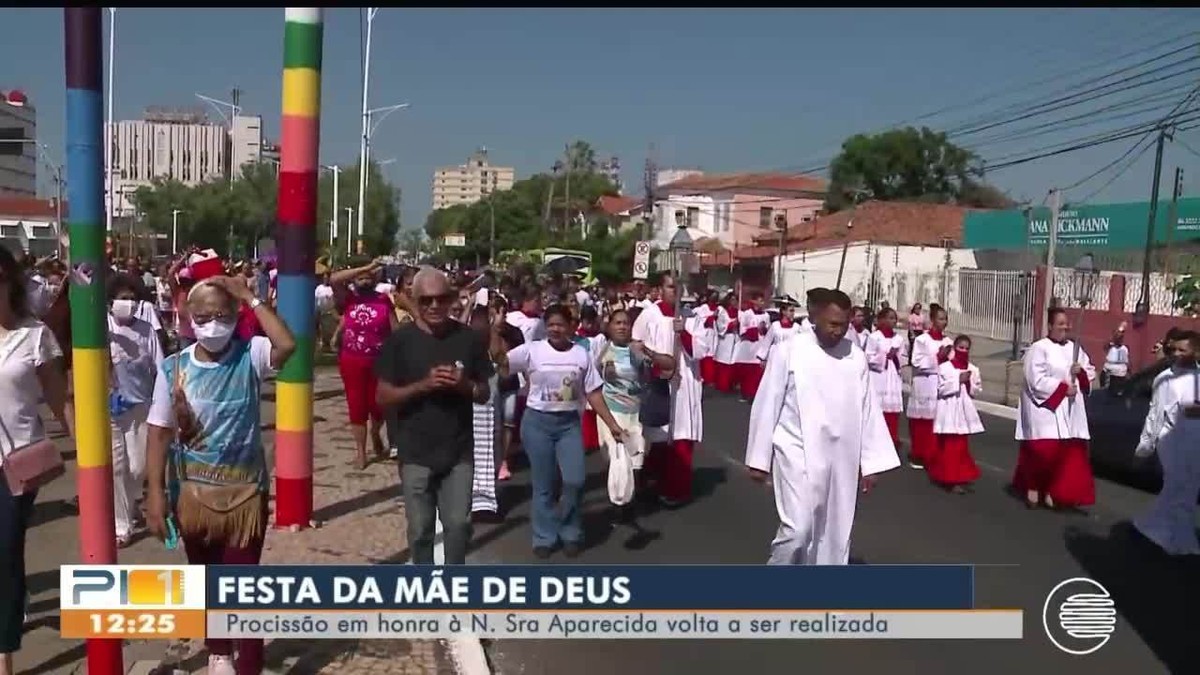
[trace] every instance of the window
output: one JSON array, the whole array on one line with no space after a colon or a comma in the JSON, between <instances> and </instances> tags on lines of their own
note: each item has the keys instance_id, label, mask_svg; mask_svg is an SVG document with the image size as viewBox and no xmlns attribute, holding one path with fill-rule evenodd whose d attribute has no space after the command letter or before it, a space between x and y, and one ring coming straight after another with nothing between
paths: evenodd
<instances>
[{"instance_id":1,"label":"window","mask_svg":"<svg viewBox=\"0 0 1200 675\"><path fill-rule=\"evenodd\" d=\"M693 228L697 227L700 209L697 207L687 207L686 218L686 227Z\"/></svg>"},{"instance_id":2,"label":"window","mask_svg":"<svg viewBox=\"0 0 1200 675\"><path fill-rule=\"evenodd\" d=\"M771 229L773 226L773 208L769 207L760 207L759 224L760 229Z\"/></svg>"}]
</instances>

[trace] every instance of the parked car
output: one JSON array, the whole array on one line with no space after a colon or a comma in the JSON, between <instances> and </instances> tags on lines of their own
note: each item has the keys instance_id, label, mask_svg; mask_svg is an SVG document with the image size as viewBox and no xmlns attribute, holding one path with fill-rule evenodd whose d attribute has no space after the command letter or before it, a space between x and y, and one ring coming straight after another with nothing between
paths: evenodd
<instances>
[{"instance_id":1,"label":"parked car","mask_svg":"<svg viewBox=\"0 0 1200 675\"><path fill-rule=\"evenodd\" d=\"M1094 390L1086 399L1089 426L1091 435L1091 461L1096 472L1125 479L1136 486L1155 491L1161 488L1162 474L1161 466L1156 455L1146 459L1138 459L1134 455L1150 405L1153 380L1170 364L1164 359L1133 374L1123 385Z\"/></svg>"}]
</instances>

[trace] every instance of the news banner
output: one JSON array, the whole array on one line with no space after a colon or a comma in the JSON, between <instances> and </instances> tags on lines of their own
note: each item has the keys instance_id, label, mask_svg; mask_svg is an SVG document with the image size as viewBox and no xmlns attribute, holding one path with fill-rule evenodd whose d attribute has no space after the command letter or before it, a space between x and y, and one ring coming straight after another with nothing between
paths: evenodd
<instances>
[{"instance_id":1,"label":"news banner","mask_svg":"<svg viewBox=\"0 0 1200 675\"><path fill-rule=\"evenodd\" d=\"M1021 609L979 608L974 603L974 569L969 566L486 566L434 567L403 565L339 566L62 566L61 571L61 633L64 638L174 639L185 638L343 639L438 638L472 635L485 639L830 639L1021 639L1023 622Z\"/></svg>"}]
</instances>

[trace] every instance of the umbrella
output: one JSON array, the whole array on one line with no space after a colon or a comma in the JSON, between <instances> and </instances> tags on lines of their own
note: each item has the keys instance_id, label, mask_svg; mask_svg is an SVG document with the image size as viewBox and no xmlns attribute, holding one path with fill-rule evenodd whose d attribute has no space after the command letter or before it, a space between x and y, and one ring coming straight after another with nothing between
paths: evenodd
<instances>
[{"instance_id":1,"label":"umbrella","mask_svg":"<svg viewBox=\"0 0 1200 675\"><path fill-rule=\"evenodd\" d=\"M588 263L585 259L568 256L563 256L546 263L542 268L542 272L546 274L550 274L571 275L578 274L580 270L586 267Z\"/></svg>"}]
</instances>

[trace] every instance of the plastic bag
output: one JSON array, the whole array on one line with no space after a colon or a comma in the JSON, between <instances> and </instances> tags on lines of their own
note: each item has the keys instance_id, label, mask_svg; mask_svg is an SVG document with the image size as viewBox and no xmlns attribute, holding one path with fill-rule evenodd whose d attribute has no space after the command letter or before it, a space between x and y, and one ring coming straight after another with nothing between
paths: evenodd
<instances>
[{"instance_id":1,"label":"plastic bag","mask_svg":"<svg viewBox=\"0 0 1200 675\"><path fill-rule=\"evenodd\" d=\"M623 443L617 443L610 455L608 474L608 490L610 502L615 505L620 506L631 503L634 493L634 471L630 457Z\"/></svg>"}]
</instances>

